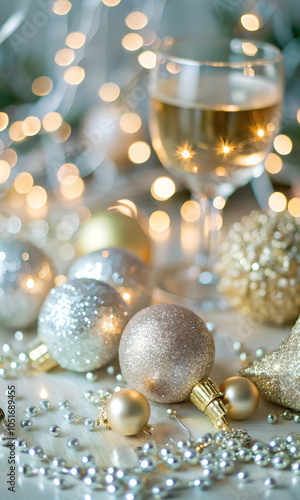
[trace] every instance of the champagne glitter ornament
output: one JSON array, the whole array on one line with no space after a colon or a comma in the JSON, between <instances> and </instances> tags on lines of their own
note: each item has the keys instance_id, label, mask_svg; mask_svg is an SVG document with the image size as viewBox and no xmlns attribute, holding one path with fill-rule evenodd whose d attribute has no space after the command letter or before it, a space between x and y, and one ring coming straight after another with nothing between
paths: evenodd
<instances>
[{"instance_id":1,"label":"champagne glitter ornament","mask_svg":"<svg viewBox=\"0 0 300 500\"><path fill-rule=\"evenodd\" d=\"M122 248L106 248L80 258L71 266L68 275L69 280L80 278L90 278L102 281L108 284L118 292L129 307L132 315L150 304L152 293L152 282L150 270L139 258L132 253Z\"/></svg>"},{"instance_id":2,"label":"champagne glitter ornament","mask_svg":"<svg viewBox=\"0 0 300 500\"><path fill-rule=\"evenodd\" d=\"M197 407L206 414L217 428L228 429L228 423L226 417L227 409L221 399L222 394L214 382L207 378L214 362L215 347L212 335L202 320L194 312L181 306L169 304L158 304L142 310L131 319L123 332L119 348L119 360L122 373L130 387L143 393L148 399L160 403L174 403L183 401L190 398Z\"/></svg>"},{"instance_id":3,"label":"champagne glitter ornament","mask_svg":"<svg viewBox=\"0 0 300 500\"><path fill-rule=\"evenodd\" d=\"M219 284L220 291L225 294L230 301L231 305L236 307L243 313L251 316L255 321L282 324L295 322L300 312L300 275L299 256L300 234L300 218L294 218L287 212L269 215L260 211L254 211L248 216L242 218L241 223L236 223L230 228L226 239L221 248L221 253L217 268L221 278Z\"/></svg>"},{"instance_id":4,"label":"champagne glitter ornament","mask_svg":"<svg viewBox=\"0 0 300 500\"><path fill-rule=\"evenodd\" d=\"M240 371L240 375L244 376L254 383L262 396L269 400L291 409L298 411L300 410L300 394L299 390L300 378L300 316L291 332L276 350L266 355L259 361L254 362Z\"/></svg>"},{"instance_id":5,"label":"champagne glitter ornament","mask_svg":"<svg viewBox=\"0 0 300 500\"><path fill-rule=\"evenodd\" d=\"M127 306L118 293L105 283L89 279L79 279L65 283L60 287L52 289L45 301L40 313L38 325L38 333L44 341L51 356L64 368L80 372L89 371L103 366L116 356L121 334L128 319L128 311Z\"/></svg>"},{"instance_id":6,"label":"champagne glitter ornament","mask_svg":"<svg viewBox=\"0 0 300 500\"><path fill-rule=\"evenodd\" d=\"M38 248L34 246L28 241L8 240L0 240L0 323L9 328L20 328L29 326L34 323L37 319L41 305L46 296L53 285L53 277L54 273L52 265L48 257Z\"/></svg>"},{"instance_id":7,"label":"champagne glitter ornament","mask_svg":"<svg viewBox=\"0 0 300 500\"><path fill-rule=\"evenodd\" d=\"M119 349L119 359L122 373L125 379L131 387L141 392L150 400L161 403L174 403L188 399L193 388L200 380L207 378L214 362L214 355L215 351L213 337L202 320L193 312L180 306L167 304L159 304L144 309L135 315L128 324L123 333Z\"/></svg>"}]
</instances>

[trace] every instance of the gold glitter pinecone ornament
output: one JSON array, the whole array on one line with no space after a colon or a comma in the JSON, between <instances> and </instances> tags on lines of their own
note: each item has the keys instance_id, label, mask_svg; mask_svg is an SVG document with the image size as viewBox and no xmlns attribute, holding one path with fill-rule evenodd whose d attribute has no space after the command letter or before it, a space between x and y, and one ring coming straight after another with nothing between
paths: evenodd
<instances>
[{"instance_id":1,"label":"gold glitter pinecone ornament","mask_svg":"<svg viewBox=\"0 0 300 500\"><path fill-rule=\"evenodd\" d=\"M294 218L287 212L269 215L260 211L254 211L242 218L240 223L235 223L230 227L226 239L222 245L217 270L220 275L219 289L229 300L231 305L237 308L244 314L251 316L255 321L279 324L293 324L300 313L300 262L299 258L300 236L300 218Z\"/></svg>"},{"instance_id":2,"label":"gold glitter pinecone ornament","mask_svg":"<svg viewBox=\"0 0 300 500\"><path fill-rule=\"evenodd\" d=\"M290 334L284 340L277 349L265 356L259 361L254 362L247 367L241 370L239 374L249 379L255 384L262 396L269 400L296 411L300 411L300 394L299 390L300 376L300 317L299 317Z\"/></svg>"}]
</instances>

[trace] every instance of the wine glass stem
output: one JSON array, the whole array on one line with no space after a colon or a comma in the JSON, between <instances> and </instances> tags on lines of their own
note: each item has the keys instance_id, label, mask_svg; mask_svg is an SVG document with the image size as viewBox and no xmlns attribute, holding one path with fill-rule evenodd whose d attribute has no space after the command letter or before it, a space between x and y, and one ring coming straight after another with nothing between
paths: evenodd
<instances>
[{"instance_id":1,"label":"wine glass stem","mask_svg":"<svg viewBox=\"0 0 300 500\"><path fill-rule=\"evenodd\" d=\"M213 198L208 198L200 193L195 196L200 206L200 240L199 251L196 257L196 263L200 269L199 282L203 284L212 284L217 282L217 277L214 271L214 266L216 262L218 253L218 247L220 239L220 227L222 223L222 210L216 209L213 203Z\"/></svg>"}]
</instances>

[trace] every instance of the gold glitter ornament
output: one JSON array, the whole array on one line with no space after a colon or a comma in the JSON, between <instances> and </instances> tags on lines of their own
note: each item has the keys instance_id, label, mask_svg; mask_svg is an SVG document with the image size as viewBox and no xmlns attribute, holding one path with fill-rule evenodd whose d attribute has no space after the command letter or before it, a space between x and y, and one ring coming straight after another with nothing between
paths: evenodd
<instances>
[{"instance_id":1,"label":"gold glitter ornament","mask_svg":"<svg viewBox=\"0 0 300 500\"><path fill-rule=\"evenodd\" d=\"M160 304L144 308L132 318L124 329L119 348L119 359L122 373L129 386L141 392L150 400L160 403L174 403L189 399L193 387L201 380L207 378L214 362L215 347L212 335L202 320L193 312L183 307L170 304Z\"/></svg>"},{"instance_id":2,"label":"gold glitter ornament","mask_svg":"<svg viewBox=\"0 0 300 500\"><path fill-rule=\"evenodd\" d=\"M56 287L50 291L41 309L38 325L38 334L43 340L49 353L61 367L78 372L85 372L99 368L105 365L117 355L120 337L128 318L128 307L117 292L113 288L106 284L96 280L82 278L64 283L61 287ZM42 357L38 358L37 365L40 360L43 367L44 352ZM41 344L37 350L41 351ZM29 357L32 359L32 352Z\"/></svg>"},{"instance_id":3,"label":"gold glitter ornament","mask_svg":"<svg viewBox=\"0 0 300 500\"><path fill-rule=\"evenodd\" d=\"M216 268L220 275L219 288L229 300L231 305L237 308L244 314L251 316L255 321L279 324L291 324L295 322L300 312L300 268L299 257L300 235L300 218L294 218L287 212L268 215L260 211L252 211L249 216L243 217L240 223L234 223L229 230L225 241L221 246L220 258Z\"/></svg>"},{"instance_id":4,"label":"gold glitter ornament","mask_svg":"<svg viewBox=\"0 0 300 500\"><path fill-rule=\"evenodd\" d=\"M300 394L299 390L300 378L300 317L299 317L291 332L276 350L264 356L260 361L256 361L240 371L240 375L249 379L255 384L262 396L269 400L288 408L298 411L300 411Z\"/></svg>"},{"instance_id":5,"label":"gold glitter ornament","mask_svg":"<svg viewBox=\"0 0 300 500\"><path fill-rule=\"evenodd\" d=\"M77 237L77 246L80 254L87 254L108 247L117 247L129 250L136 254L143 262L149 262L151 254L151 247L150 238L145 228L143 215L138 212L137 216L128 205L118 204L115 207L95 213L88 222L87 222L79 229Z\"/></svg>"}]
</instances>

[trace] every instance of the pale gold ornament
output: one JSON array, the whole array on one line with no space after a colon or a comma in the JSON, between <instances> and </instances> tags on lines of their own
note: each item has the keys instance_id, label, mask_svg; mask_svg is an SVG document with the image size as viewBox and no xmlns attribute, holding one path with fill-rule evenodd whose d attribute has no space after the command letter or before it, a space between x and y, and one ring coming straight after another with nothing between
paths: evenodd
<instances>
[{"instance_id":1,"label":"pale gold ornament","mask_svg":"<svg viewBox=\"0 0 300 500\"><path fill-rule=\"evenodd\" d=\"M299 317L291 332L276 350L266 355L259 361L254 362L248 367L241 370L240 375L249 379L255 384L262 396L269 400L291 409L298 411L300 410L300 393L299 389L300 383L300 317Z\"/></svg>"},{"instance_id":2,"label":"pale gold ornament","mask_svg":"<svg viewBox=\"0 0 300 500\"><path fill-rule=\"evenodd\" d=\"M235 223L230 227L225 242L221 245L220 258L217 265L217 270L220 275L219 288L229 300L231 305L246 315L252 317L255 321L279 324L293 324L300 313L300 283L299 262L300 218L294 218L288 212L268 214L258 211L253 211L247 216L243 217L240 223Z\"/></svg>"},{"instance_id":3,"label":"pale gold ornament","mask_svg":"<svg viewBox=\"0 0 300 500\"><path fill-rule=\"evenodd\" d=\"M137 391L128 389L124 389L112 395L108 401L105 409L108 425L115 431L122 435L129 436L135 435L142 431L147 424L150 417L150 406L144 395Z\"/></svg>"},{"instance_id":4,"label":"pale gold ornament","mask_svg":"<svg viewBox=\"0 0 300 500\"><path fill-rule=\"evenodd\" d=\"M259 394L255 385L249 380L245 378L237 376L234 376L226 379L220 386L220 390L223 394L223 400L228 410L227 416L234 420L243 420L248 418L256 411L259 401Z\"/></svg>"},{"instance_id":5,"label":"pale gold ornament","mask_svg":"<svg viewBox=\"0 0 300 500\"><path fill-rule=\"evenodd\" d=\"M77 237L77 247L80 254L88 254L98 250L110 247L120 247L131 251L141 258L142 261L149 262L151 253L151 247L150 238L146 231L145 216L138 214L138 218L129 206L122 204L116 204L116 207L98 212L92 215L91 219L87 222L79 229Z\"/></svg>"}]
</instances>

